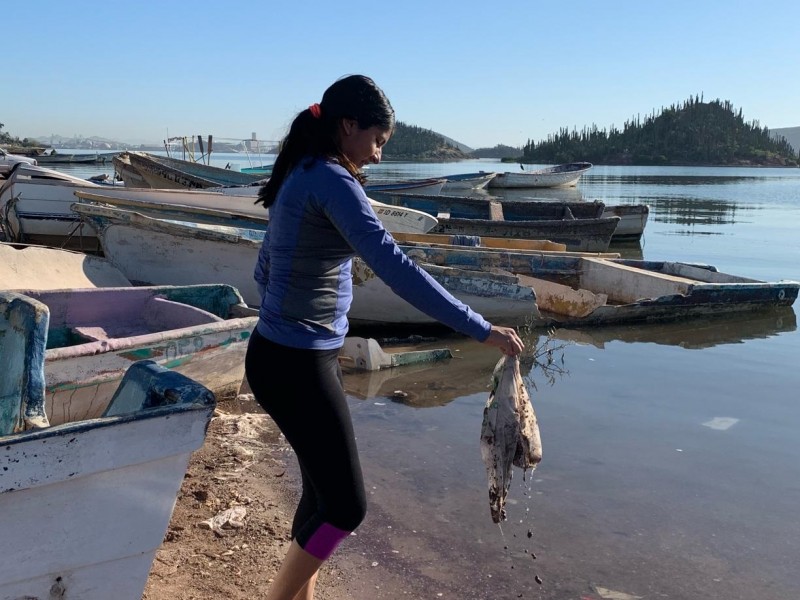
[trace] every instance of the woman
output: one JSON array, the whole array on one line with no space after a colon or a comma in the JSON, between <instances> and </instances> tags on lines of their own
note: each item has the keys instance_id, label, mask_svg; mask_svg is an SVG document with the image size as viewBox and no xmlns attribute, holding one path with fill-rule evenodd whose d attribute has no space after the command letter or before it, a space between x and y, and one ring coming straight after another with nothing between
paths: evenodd
<instances>
[{"instance_id":1,"label":"woman","mask_svg":"<svg viewBox=\"0 0 800 600\"><path fill-rule=\"evenodd\" d=\"M298 457L304 489L292 525L293 541L266 600L312 600L318 569L344 538L356 529L366 514L366 498L354 435L337 356L348 329L347 313L352 299L351 260L356 253L400 296L432 317L462 333L514 356L524 347L514 329L494 326L455 298L415 264L399 249L372 209L362 186L361 168L370 163L377 164L395 126L394 111L384 94L369 77L354 75L337 80L325 92L321 101L298 114L282 144L270 178L260 191L258 200L270 209L270 223L256 269L256 279L264 291L259 320L251 338L246 359L246 376L256 399L277 424Z\"/></svg>"}]
</instances>

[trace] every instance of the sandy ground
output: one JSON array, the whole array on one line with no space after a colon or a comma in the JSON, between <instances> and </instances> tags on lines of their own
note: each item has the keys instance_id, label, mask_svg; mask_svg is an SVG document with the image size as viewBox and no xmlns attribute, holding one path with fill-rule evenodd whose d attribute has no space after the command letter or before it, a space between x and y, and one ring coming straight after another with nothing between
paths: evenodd
<instances>
[{"instance_id":1,"label":"sandy ground","mask_svg":"<svg viewBox=\"0 0 800 600\"><path fill-rule=\"evenodd\" d=\"M193 454L163 543L154 561L143 598L147 600L239 600L264 597L290 541L290 525L299 487L289 467L294 458L270 418L262 414L227 414L225 405L220 405L210 425L204 446ZM332 559L320 575L317 600L338 600L350 597L341 589L342 574Z\"/></svg>"}]
</instances>

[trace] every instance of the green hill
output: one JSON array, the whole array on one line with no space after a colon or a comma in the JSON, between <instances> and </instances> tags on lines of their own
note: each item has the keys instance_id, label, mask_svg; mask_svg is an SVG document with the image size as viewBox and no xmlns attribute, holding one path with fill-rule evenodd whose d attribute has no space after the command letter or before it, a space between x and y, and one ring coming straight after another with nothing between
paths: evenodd
<instances>
[{"instance_id":1,"label":"green hill","mask_svg":"<svg viewBox=\"0 0 800 600\"><path fill-rule=\"evenodd\" d=\"M515 160L522 155L522 149L501 144L499 144L491 148L479 148L472 151L470 155L474 158L513 159Z\"/></svg>"},{"instance_id":2,"label":"green hill","mask_svg":"<svg viewBox=\"0 0 800 600\"><path fill-rule=\"evenodd\" d=\"M705 102L697 95L680 105L673 105L643 119L637 117L625 123L622 130L613 127L608 131L593 125L580 131L563 129L543 141L536 143L529 141L523 148L523 163L562 163L583 160L599 164L670 165L751 165L798 166L798 155L785 139L775 140L766 127L760 127L757 121L744 122L741 110L735 111L729 101Z\"/></svg>"},{"instance_id":3,"label":"green hill","mask_svg":"<svg viewBox=\"0 0 800 600\"><path fill-rule=\"evenodd\" d=\"M398 122L394 133L383 149L383 160L433 161L462 160L471 157L453 142L449 141L442 135L427 129Z\"/></svg>"}]
</instances>

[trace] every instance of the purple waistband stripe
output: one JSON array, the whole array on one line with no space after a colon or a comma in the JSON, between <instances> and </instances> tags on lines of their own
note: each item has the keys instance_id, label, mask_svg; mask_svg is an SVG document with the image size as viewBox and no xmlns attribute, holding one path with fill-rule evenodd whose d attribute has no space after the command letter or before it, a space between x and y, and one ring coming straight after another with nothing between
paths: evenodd
<instances>
[{"instance_id":1,"label":"purple waistband stripe","mask_svg":"<svg viewBox=\"0 0 800 600\"><path fill-rule=\"evenodd\" d=\"M314 533L305 545L304 550L315 557L321 560L327 560L342 540L351 533L348 531L342 530L334 526L324 522L319 529Z\"/></svg>"}]
</instances>

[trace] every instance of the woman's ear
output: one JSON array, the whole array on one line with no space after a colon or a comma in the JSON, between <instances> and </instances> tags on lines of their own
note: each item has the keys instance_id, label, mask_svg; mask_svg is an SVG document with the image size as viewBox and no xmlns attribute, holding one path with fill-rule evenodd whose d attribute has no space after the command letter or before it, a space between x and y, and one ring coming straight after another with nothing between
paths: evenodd
<instances>
[{"instance_id":1,"label":"woman's ear","mask_svg":"<svg viewBox=\"0 0 800 600\"><path fill-rule=\"evenodd\" d=\"M343 118L340 122L343 135L350 136L357 129L358 125L357 120L353 119Z\"/></svg>"}]
</instances>

